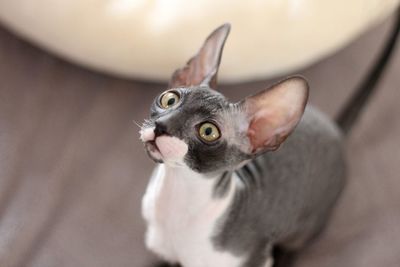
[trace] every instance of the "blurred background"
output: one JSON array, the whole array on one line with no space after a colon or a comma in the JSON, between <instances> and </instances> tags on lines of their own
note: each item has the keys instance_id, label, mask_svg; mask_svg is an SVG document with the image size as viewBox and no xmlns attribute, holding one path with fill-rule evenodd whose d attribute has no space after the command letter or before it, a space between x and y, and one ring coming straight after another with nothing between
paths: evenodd
<instances>
[{"instance_id":1,"label":"blurred background","mask_svg":"<svg viewBox=\"0 0 400 267\"><path fill-rule=\"evenodd\" d=\"M0 0L0 267L113 266L150 267L158 260L144 248L144 225L140 211L141 199L154 164L147 157L138 138L138 128L132 121L142 122L147 116L152 99L165 89L170 74L196 52L209 32L224 22L231 22L232 29L221 64L220 91L234 101L268 86L273 81L294 73L305 75L311 86L311 103L333 117L338 113L374 61L391 30L399 0L318 1L314 0L213 1L75 0ZM400 52L396 50L374 95L346 144L349 169L349 181L330 224L319 240L301 254L296 266L319 267L351 266L355 267L400 266L400 149L400 104Z\"/></svg>"}]
</instances>

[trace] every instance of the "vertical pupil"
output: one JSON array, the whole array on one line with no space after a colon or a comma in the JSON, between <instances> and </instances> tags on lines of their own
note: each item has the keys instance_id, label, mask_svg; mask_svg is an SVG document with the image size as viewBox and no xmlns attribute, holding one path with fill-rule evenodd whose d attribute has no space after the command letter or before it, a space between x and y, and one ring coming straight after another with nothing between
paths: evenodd
<instances>
[{"instance_id":1,"label":"vertical pupil","mask_svg":"<svg viewBox=\"0 0 400 267\"><path fill-rule=\"evenodd\" d=\"M171 98L167 101L167 105L169 106L174 104L175 102L175 98Z\"/></svg>"},{"instance_id":2,"label":"vertical pupil","mask_svg":"<svg viewBox=\"0 0 400 267\"><path fill-rule=\"evenodd\" d=\"M211 127L207 127L205 130L205 134L208 135L210 135L212 132L212 128Z\"/></svg>"}]
</instances>

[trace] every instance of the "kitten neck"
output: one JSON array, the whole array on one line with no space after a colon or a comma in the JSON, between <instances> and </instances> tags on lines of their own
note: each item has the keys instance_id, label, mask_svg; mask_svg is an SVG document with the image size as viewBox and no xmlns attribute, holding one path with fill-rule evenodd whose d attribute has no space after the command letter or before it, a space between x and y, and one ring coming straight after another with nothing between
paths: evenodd
<instances>
[{"instance_id":1,"label":"kitten neck","mask_svg":"<svg viewBox=\"0 0 400 267\"><path fill-rule=\"evenodd\" d=\"M222 194L218 193L216 197L216 190L219 190L221 185L221 179L231 179L225 175L226 173L221 173L205 174L196 172L186 166L185 167L166 164L160 164L159 169L160 167L165 180L165 185L173 190L175 194L179 194L184 195L186 199L190 199L195 200L192 204L193 211L205 205L215 201L216 199L221 198ZM225 193L231 191L231 183L226 183Z\"/></svg>"}]
</instances>

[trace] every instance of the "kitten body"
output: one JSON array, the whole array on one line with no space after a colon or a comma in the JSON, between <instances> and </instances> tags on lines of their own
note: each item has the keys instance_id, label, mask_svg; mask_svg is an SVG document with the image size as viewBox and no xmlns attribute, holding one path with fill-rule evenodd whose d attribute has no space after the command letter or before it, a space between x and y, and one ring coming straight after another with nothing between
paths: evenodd
<instances>
[{"instance_id":1,"label":"kitten body","mask_svg":"<svg viewBox=\"0 0 400 267\"><path fill-rule=\"evenodd\" d=\"M212 197L217 177L206 177L186 167L167 166L161 163L155 170L143 200L143 215L149 224L146 236L146 245L152 250L169 262L182 264L184 266L202 267L213 266L241 266L242 258L228 251L216 249L212 241L215 233L218 220L224 216L232 202L236 189L232 184L229 188L226 197L218 199Z\"/></svg>"},{"instance_id":2,"label":"kitten body","mask_svg":"<svg viewBox=\"0 0 400 267\"><path fill-rule=\"evenodd\" d=\"M298 250L308 243L324 226L344 184L345 168L342 150L342 137L334 122L312 107L306 107L308 96L308 83L301 77L291 77L237 103L230 102L220 93L213 89L216 85L216 75L220 60L222 48L230 28L225 24L210 35L197 55L190 60L187 65L174 73L168 90L155 99L151 107L150 117L141 129L141 138L148 154L158 164L151 178L143 200L142 211L147 224L146 245L153 251L171 263L179 263L186 267L269 267L273 264L272 250L276 245L289 250Z\"/></svg>"},{"instance_id":3,"label":"kitten body","mask_svg":"<svg viewBox=\"0 0 400 267\"><path fill-rule=\"evenodd\" d=\"M167 163L158 164L152 176L143 200L143 215L147 223L146 246L170 263L179 263L186 267L210 267L215 266L228 267L267 267L272 265L271 249L277 245L294 251L302 247L318 233L325 223L335 201L343 187L345 167L343 158L340 132L330 120L315 108L308 107L302 119L296 129L279 150L261 155L244 163L243 167L206 173L200 173L191 169L184 161L186 154ZM165 143L172 142L166 138ZM186 146L185 141L180 141Z\"/></svg>"}]
</instances>

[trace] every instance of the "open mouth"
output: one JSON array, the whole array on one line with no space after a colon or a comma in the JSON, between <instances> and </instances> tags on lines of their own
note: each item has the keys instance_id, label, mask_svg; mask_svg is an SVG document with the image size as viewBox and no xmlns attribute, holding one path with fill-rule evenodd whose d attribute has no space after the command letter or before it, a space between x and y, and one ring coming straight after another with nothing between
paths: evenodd
<instances>
[{"instance_id":1,"label":"open mouth","mask_svg":"<svg viewBox=\"0 0 400 267\"><path fill-rule=\"evenodd\" d=\"M163 160L162 155L155 141L156 140L151 140L153 141L149 141L145 142L145 146L147 153L151 159L152 158L155 162L162 163L163 163Z\"/></svg>"}]
</instances>

